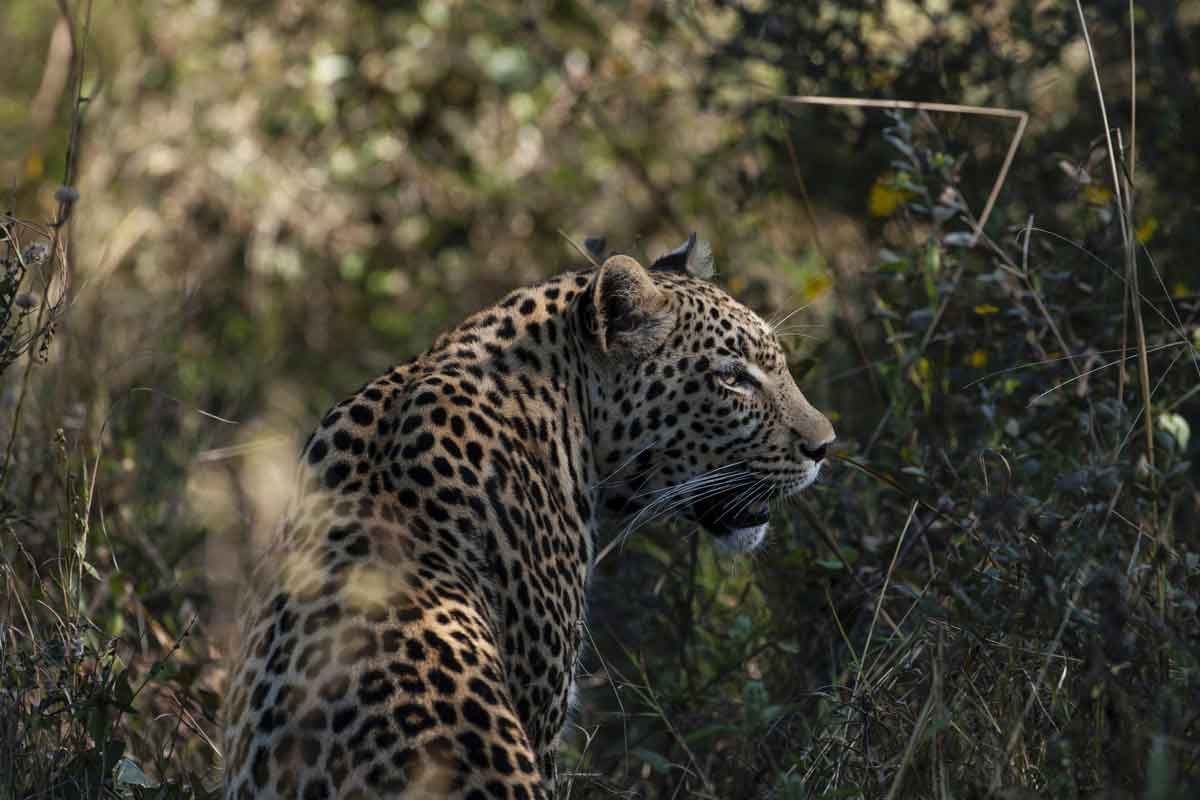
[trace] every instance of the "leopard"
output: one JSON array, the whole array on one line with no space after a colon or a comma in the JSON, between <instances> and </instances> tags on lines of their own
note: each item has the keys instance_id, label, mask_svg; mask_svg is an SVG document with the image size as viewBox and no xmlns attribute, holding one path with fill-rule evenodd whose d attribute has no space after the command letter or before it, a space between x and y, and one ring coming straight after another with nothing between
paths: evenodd
<instances>
[{"instance_id":1,"label":"leopard","mask_svg":"<svg viewBox=\"0 0 1200 800\"><path fill-rule=\"evenodd\" d=\"M333 407L304 444L297 467L294 497L248 579L244 616L224 713L224 798L453 798L457 800L541 800L556 792L556 758L575 696L589 587L603 531L653 516L668 516L705 531L727 550L744 553L760 546L769 528L771 502L799 493L815 481L836 435L829 419L809 403L794 379L774 328L703 274L696 236L645 266L632 255L597 251L592 263L514 291L436 339L428 351L390 369Z\"/></svg>"}]
</instances>

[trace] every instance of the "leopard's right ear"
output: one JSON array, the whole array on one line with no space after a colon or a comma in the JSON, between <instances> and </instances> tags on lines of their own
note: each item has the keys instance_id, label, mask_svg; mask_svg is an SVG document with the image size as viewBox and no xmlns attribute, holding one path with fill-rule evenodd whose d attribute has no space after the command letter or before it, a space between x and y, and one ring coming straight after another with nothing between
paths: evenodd
<instances>
[{"instance_id":1,"label":"leopard's right ear","mask_svg":"<svg viewBox=\"0 0 1200 800\"><path fill-rule=\"evenodd\" d=\"M658 348L673 328L674 318L665 292L657 286L648 272L634 259L625 255L614 255L606 260L596 273L583 299L580 310L582 326L603 353L616 357L644 357Z\"/></svg>"},{"instance_id":2,"label":"leopard's right ear","mask_svg":"<svg viewBox=\"0 0 1200 800\"><path fill-rule=\"evenodd\" d=\"M675 249L658 257L650 266L651 271L669 271L687 274L706 280L711 280L715 273L713 266L713 257L711 245L707 241L698 239L696 233L692 232L684 243Z\"/></svg>"},{"instance_id":3,"label":"leopard's right ear","mask_svg":"<svg viewBox=\"0 0 1200 800\"><path fill-rule=\"evenodd\" d=\"M604 262L607 248L607 241L606 237L599 237L587 237L584 241L584 247L592 260L593 264Z\"/></svg>"}]
</instances>

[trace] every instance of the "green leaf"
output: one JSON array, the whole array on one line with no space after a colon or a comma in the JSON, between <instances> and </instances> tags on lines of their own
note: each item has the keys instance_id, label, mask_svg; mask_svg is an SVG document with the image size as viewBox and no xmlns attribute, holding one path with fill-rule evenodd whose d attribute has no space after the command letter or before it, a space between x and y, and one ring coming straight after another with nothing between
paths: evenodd
<instances>
[{"instance_id":1,"label":"green leaf","mask_svg":"<svg viewBox=\"0 0 1200 800\"><path fill-rule=\"evenodd\" d=\"M723 723L713 723L697 729L683 736L685 742L693 744L722 734L736 732L737 728L731 725Z\"/></svg>"},{"instance_id":2,"label":"green leaf","mask_svg":"<svg viewBox=\"0 0 1200 800\"><path fill-rule=\"evenodd\" d=\"M137 763L129 758L122 758L117 762L114 772L114 781L118 786L127 785L149 788L154 788L159 785L147 776Z\"/></svg>"},{"instance_id":3,"label":"green leaf","mask_svg":"<svg viewBox=\"0 0 1200 800\"><path fill-rule=\"evenodd\" d=\"M761 718L763 722L769 723L775 721L789 710L788 706L784 704L774 704L765 707L761 713Z\"/></svg>"},{"instance_id":4,"label":"green leaf","mask_svg":"<svg viewBox=\"0 0 1200 800\"><path fill-rule=\"evenodd\" d=\"M672 556L670 552L650 541L648 537L635 537L628 545L631 549L645 554L662 564L668 566L672 563Z\"/></svg>"},{"instance_id":5,"label":"green leaf","mask_svg":"<svg viewBox=\"0 0 1200 800\"><path fill-rule=\"evenodd\" d=\"M1158 734L1151 737L1149 755L1146 774L1146 790L1144 796L1148 800L1168 800L1172 795L1173 782L1169 751L1166 739L1163 735Z\"/></svg>"}]
</instances>

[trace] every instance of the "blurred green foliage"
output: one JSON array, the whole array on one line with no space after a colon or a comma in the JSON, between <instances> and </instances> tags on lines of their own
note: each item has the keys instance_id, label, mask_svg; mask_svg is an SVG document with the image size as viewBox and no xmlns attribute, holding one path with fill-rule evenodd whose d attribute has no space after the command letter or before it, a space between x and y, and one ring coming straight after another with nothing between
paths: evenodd
<instances>
[{"instance_id":1,"label":"blurred green foliage","mask_svg":"<svg viewBox=\"0 0 1200 800\"><path fill-rule=\"evenodd\" d=\"M1200 786L1198 599L1200 592L1197 359L1200 150L1199 2L1090 3L1083 11L1129 182L1152 397L1142 393L1120 215L1080 16L1072 4L998 2L455 2L156 0L69 2L9 0L0 9L0 177L11 190L0 249L0 449L0 557L6 596L0 614L0 797L202 796L218 782L216 727L233 596L256 547L286 501L297 445L327 405L511 287L579 263L565 238L597 234L639 256L655 256L695 229L714 242L719 281L766 316L804 309L785 326L807 396L834 417L845 447L819 486L780 512L765 553L731 564L685 527L644 531L598 566L582 707L564 762L571 797L1193 797ZM968 235L1010 144L1013 123L990 118L781 104L781 94L956 102L1029 111L1030 127L979 244ZM75 212L52 249L76 104L70 31L87 51L78 91L85 97ZM46 244L44 262L17 257Z\"/></svg>"}]
</instances>

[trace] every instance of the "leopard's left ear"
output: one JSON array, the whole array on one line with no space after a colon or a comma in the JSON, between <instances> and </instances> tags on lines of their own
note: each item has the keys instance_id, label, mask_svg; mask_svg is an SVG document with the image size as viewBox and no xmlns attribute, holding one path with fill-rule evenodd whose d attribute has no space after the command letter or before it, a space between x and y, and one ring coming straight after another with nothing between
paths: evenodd
<instances>
[{"instance_id":1,"label":"leopard's left ear","mask_svg":"<svg viewBox=\"0 0 1200 800\"><path fill-rule=\"evenodd\" d=\"M597 272L581 310L585 330L592 335L601 352L617 357L643 357L658 349L673 327L674 317L665 293L637 261L627 255L616 255L607 259Z\"/></svg>"}]
</instances>

